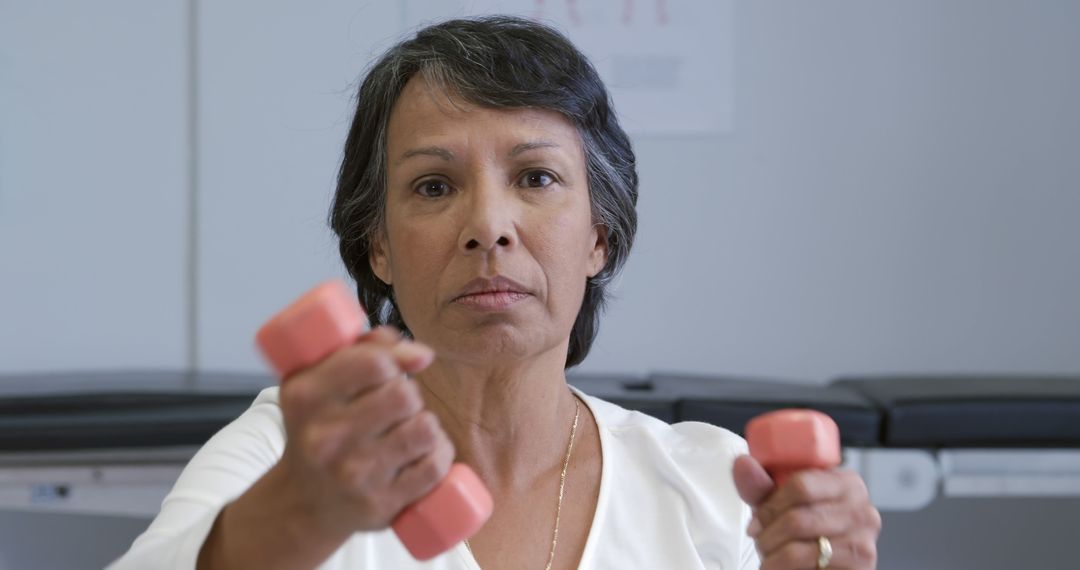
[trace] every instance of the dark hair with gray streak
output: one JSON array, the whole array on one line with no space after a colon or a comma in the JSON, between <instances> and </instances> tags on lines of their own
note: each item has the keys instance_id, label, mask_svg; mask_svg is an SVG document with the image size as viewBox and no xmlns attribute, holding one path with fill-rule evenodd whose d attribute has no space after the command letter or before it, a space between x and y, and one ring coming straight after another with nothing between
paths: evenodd
<instances>
[{"instance_id":1,"label":"dark hair with gray streak","mask_svg":"<svg viewBox=\"0 0 1080 570\"><path fill-rule=\"evenodd\" d=\"M638 179L631 142L618 123L607 92L595 69L567 38L549 26L521 18L492 16L479 18L451 20L422 29L416 36L389 49L369 70L359 89L357 110L347 138L329 223L338 237L341 257L358 287L358 294L373 325L388 323L410 333L395 303L392 288L374 276L369 259L371 239L381 231L385 215L387 176L387 130L392 108L408 80L418 74L431 84L470 103L493 108L533 107L556 111L575 124L583 142L593 220L607 229L608 258L602 270L587 282L583 302L572 329L566 362L567 369L583 361L598 333L599 317L606 299L605 289L627 260L637 227Z\"/></svg>"}]
</instances>

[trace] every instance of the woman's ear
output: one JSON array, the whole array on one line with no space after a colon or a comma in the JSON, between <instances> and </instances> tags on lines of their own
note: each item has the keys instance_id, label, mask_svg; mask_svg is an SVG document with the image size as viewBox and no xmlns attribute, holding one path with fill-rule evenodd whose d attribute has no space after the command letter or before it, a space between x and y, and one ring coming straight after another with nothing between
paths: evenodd
<instances>
[{"instance_id":1,"label":"woman's ear","mask_svg":"<svg viewBox=\"0 0 1080 570\"><path fill-rule=\"evenodd\" d=\"M608 252L608 242L607 238L608 234L607 227L601 224L597 224L593 226L593 247L589 254L587 275L591 278L596 276L606 265Z\"/></svg>"},{"instance_id":2,"label":"woman's ear","mask_svg":"<svg viewBox=\"0 0 1080 570\"><path fill-rule=\"evenodd\" d=\"M377 236L372 239L369 252L369 263L372 270L376 277L387 285L391 285L392 281L392 275L390 267L388 247L386 247L385 236L380 232Z\"/></svg>"}]
</instances>

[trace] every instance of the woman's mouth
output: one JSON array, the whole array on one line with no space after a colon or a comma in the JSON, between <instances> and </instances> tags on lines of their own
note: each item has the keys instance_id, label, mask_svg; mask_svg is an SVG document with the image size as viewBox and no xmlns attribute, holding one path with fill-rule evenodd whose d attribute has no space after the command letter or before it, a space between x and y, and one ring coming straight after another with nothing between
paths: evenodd
<instances>
[{"instance_id":1,"label":"woman's mouth","mask_svg":"<svg viewBox=\"0 0 1080 570\"><path fill-rule=\"evenodd\" d=\"M483 310L501 310L506 309L529 296L529 294L516 291L488 291L474 293L461 296L455 299L455 303L471 308Z\"/></svg>"},{"instance_id":2,"label":"woman's mouth","mask_svg":"<svg viewBox=\"0 0 1080 570\"><path fill-rule=\"evenodd\" d=\"M453 302L472 309L488 311L497 311L507 309L522 300L531 295L525 286L507 277L499 275L491 278L477 278L472 280L459 291Z\"/></svg>"}]
</instances>

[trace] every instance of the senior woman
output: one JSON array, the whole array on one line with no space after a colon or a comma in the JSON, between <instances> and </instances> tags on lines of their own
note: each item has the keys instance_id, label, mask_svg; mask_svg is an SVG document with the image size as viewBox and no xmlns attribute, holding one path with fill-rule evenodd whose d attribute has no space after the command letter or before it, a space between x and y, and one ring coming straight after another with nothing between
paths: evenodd
<instances>
[{"instance_id":1,"label":"senior woman","mask_svg":"<svg viewBox=\"0 0 1080 570\"><path fill-rule=\"evenodd\" d=\"M557 31L525 19L493 17L438 23L391 49L371 68L358 92L358 107L347 141L331 218L342 256L372 322L383 325L277 388L265 390L247 412L212 438L188 465L151 526L114 568L500 568L821 568L820 536L828 538L833 550L828 568L872 568L880 520L859 477L839 470L801 473L779 489L745 452L744 441L724 429L694 422L671 425L580 393L566 383L565 370L583 361L596 334L606 286L625 262L635 234L638 179L631 144L615 118L606 90L588 61ZM489 522L471 539L426 563L414 562L387 526L403 507L423 496L445 475L455 457L473 468L493 494L495 509Z\"/></svg>"}]
</instances>

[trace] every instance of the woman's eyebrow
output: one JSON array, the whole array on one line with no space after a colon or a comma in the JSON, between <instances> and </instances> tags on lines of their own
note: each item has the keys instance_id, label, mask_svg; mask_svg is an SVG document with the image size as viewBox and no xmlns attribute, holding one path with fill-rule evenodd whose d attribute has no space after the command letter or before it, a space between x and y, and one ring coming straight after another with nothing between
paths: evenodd
<instances>
[{"instance_id":1,"label":"woman's eyebrow","mask_svg":"<svg viewBox=\"0 0 1080 570\"><path fill-rule=\"evenodd\" d=\"M528 141L514 146L507 155L512 158L526 151L542 148L559 148L561 146L554 142L546 140L536 140L534 141Z\"/></svg>"},{"instance_id":2,"label":"woman's eyebrow","mask_svg":"<svg viewBox=\"0 0 1080 570\"><path fill-rule=\"evenodd\" d=\"M433 156L441 158L446 161L454 161L454 154L449 150L443 147L431 146L432 147L427 147L411 149L402 154L398 161L399 163L409 158L416 156Z\"/></svg>"},{"instance_id":3,"label":"woman's eyebrow","mask_svg":"<svg viewBox=\"0 0 1080 570\"><path fill-rule=\"evenodd\" d=\"M408 150L402 154L398 161L399 163L414 156L434 156L449 162L454 160L454 155L450 150L443 147L434 146L417 148ZM514 157L526 151L544 148L561 148L559 144L546 140L535 140L517 144L508 153L508 157Z\"/></svg>"}]
</instances>

